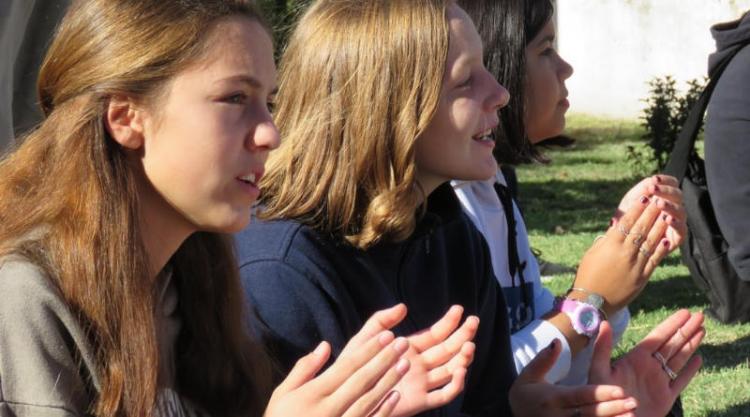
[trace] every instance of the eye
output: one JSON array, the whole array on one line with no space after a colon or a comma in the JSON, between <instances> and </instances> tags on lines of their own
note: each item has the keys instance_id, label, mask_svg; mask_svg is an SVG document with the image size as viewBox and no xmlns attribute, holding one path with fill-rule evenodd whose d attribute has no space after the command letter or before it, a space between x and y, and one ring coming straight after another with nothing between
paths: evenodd
<instances>
[{"instance_id":1,"label":"eye","mask_svg":"<svg viewBox=\"0 0 750 417\"><path fill-rule=\"evenodd\" d=\"M275 109L276 103L276 97L274 96L268 98L266 104L269 113L273 114Z\"/></svg>"},{"instance_id":2,"label":"eye","mask_svg":"<svg viewBox=\"0 0 750 417\"><path fill-rule=\"evenodd\" d=\"M244 104L247 100L247 95L243 93L234 93L230 95L225 97L220 101L231 104Z\"/></svg>"},{"instance_id":3,"label":"eye","mask_svg":"<svg viewBox=\"0 0 750 417\"><path fill-rule=\"evenodd\" d=\"M470 75L467 79L459 83L456 87L457 88L462 89L460 88L465 88L471 86L473 79L472 75L471 77Z\"/></svg>"}]
</instances>

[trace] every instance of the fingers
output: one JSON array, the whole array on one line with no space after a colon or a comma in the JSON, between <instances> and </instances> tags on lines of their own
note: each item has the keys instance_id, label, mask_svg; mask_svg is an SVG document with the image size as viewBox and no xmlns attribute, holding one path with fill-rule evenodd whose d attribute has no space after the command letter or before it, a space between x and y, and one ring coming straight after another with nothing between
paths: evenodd
<instances>
[{"instance_id":1,"label":"fingers","mask_svg":"<svg viewBox=\"0 0 750 417\"><path fill-rule=\"evenodd\" d=\"M316 380L321 384L329 388L327 391L329 393L333 392L355 373L359 369L369 362L373 361L381 351L392 351L392 349L387 347L394 342L394 336L392 332L385 330L375 337L370 338L366 343L356 350L350 351L346 354L342 353L331 366L320 375ZM401 348L404 344L408 345L404 338L399 338L398 347Z\"/></svg>"},{"instance_id":2,"label":"fingers","mask_svg":"<svg viewBox=\"0 0 750 417\"><path fill-rule=\"evenodd\" d=\"M639 248L653 227L655 222L661 210L658 207L658 201L654 199L642 198L640 201L641 205L645 206L643 210L631 227L628 235L624 242L631 243L635 248Z\"/></svg>"},{"instance_id":3,"label":"fingers","mask_svg":"<svg viewBox=\"0 0 750 417\"><path fill-rule=\"evenodd\" d=\"M371 417L387 417L391 415L399 401L401 397L399 391L392 391L383 401L371 415Z\"/></svg>"},{"instance_id":4,"label":"fingers","mask_svg":"<svg viewBox=\"0 0 750 417\"><path fill-rule=\"evenodd\" d=\"M681 392L685 389L692 379L697 373L702 365L702 358L699 356L693 356L690 360L686 365L680 372L677 378L671 383L672 391L675 396Z\"/></svg>"},{"instance_id":5,"label":"fingers","mask_svg":"<svg viewBox=\"0 0 750 417\"><path fill-rule=\"evenodd\" d=\"M633 204L621 218L611 226L607 233L607 237L613 239L617 242L622 242L631 236L632 229L641 215L648 206L650 201L645 195L639 198L637 203Z\"/></svg>"},{"instance_id":6,"label":"fingers","mask_svg":"<svg viewBox=\"0 0 750 417\"><path fill-rule=\"evenodd\" d=\"M702 313L692 314L690 318L683 326L679 327L669 340L663 345L659 349L660 354L666 359L670 368L679 373L685 364L698 348L702 340L705 335L705 331L702 325L704 320Z\"/></svg>"},{"instance_id":7,"label":"fingers","mask_svg":"<svg viewBox=\"0 0 750 417\"><path fill-rule=\"evenodd\" d=\"M642 243L638 249L639 259L642 265L645 262L643 278L647 279L665 256L668 254L671 247L670 241L664 237L668 227L667 220L668 216L665 214L661 214L655 223L644 243Z\"/></svg>"},{"instance_id":8,"label":"fingers","mask_svg":"<svg viewBox=\"0 0 750 417\"><path fill-rule=\"evenodd\" d=\"M455 305L449 308L445 315L428 329L418 333L409 337L410 344L420 353L442 342L452 334L459 324L463 313L463 306Z\"/></svg>"},{"instance_id":9,"label":"fingers","mask_svg":"<svg viewBox=\"0 0 750 417\"><path fill-rule=\"evenodd\" d=\"M346 411L342 417L354 417L367 416L379 412L384 415L390 415L385 413L390 408L390 404L386 404L390 398L396 391L391 391L408 371L410 363L402 357L395 366L390 368L375 384L370 390L359 397ZM348 387L342 387L342 391L348 389ZM400 398L400 393L397 397Z\"/></svg>"},{"instance_id":10,"label":"fingers","mask_svg":"<svg viewBox=\"0 0 750 417\"><path fill-rule=\"evenodd\" d=\"M406 317L407 310L405 304L398 304L390 308L378 311L371 316L365 323L358 333L351 338L339 356L343 356L358 348L367 341L376 335L395 326Z\"/></svg>"},{"instance_id":11,"label":"fingers","mask_svg":"<svg viewBox=\"0 0 750 417\"><path fill-rule=\"evenodd\" d=\"M363 413L354 415L367 415L383 397L403 376L409 368L409 361L399 359L409 347L408 341L404 338L395 339L384 347L383 342L388 338L380 337L365 344L361 350L348 358L340 357L320 378L326 378L327 386L332 388L330 398L331 403L336 415L340 415L350 407L357 412ZM331 376L327 375L330 371Z\"/></svg>"},{"instance_id":12,"label":"fingers","mask_svg":"<svg viewBox=\"0 0 750 417\"><path fill-rule=\"evenodd\" d=\"M544 377L556 361L561 349L559 340L556 339L551 342L549 346L539 353L523 370L519 375L514 384L524 384L544 381Z\"/></svg>"},{"instance_id":13,"label":"fingers","mask_svg":"<svg viewBox=\"0 0 750 417\"><path fill-rule=\"evenodd\" d=\"M298 360L295 365L284 380L279 385L275 391L275 393L281 394L293 391L309 381L319 372L329 358L331 351L330 345L326 342L322 342L314 351Z\"/></svg>"},{"instance_id":14,"label":"fingers","mask_svg":"<svg viewBox=\"0 0 750 417\"><path fill-rule=\"evenodd\" d=\"M459 353L452 358L449 362L442 366L440 366L429 371L427 375L427 390L429 391L447 384L452 378L456 370L461 369L467 370L470 365L473 362L475 350L475 344L472 342L465 342Z\"/></svg>"},{"instance_id":15,"label":"fingers","mask_svg":"<svg viewBox=\"0 0 750 417\"><path fill-rule=\"evenodd\" d=\"M599 333L595 341L594 350L592 356L589 374L589 381L607 381L611 372L611 355L613 344L612 328L606 320L600 324Z\"/></svg>"},{"instance_id":16,"label":"fingers","mask_svg":"<svg viewBox=\"0 0 750 417\"><path fill-rule=\"evenodd\" d=\"M479 325L479 319L475 316L470 316L464 322L460 328L454 332L443 342L428 349L422 353L423 360L427 368L434 368L447 362L458 353L466 342L473 340Z\"/></svg>"},{"instance_id":17,"label":"fingers","mask_svg":"<svg viewBox=\"0 0 750 417\"><path fill-rule=\"evenodd\" d=\"M672 337L677 331L681 327L691 318L691 314L688 310L682 309L674 313L654 328L639 344L640 345L650 349L650 352L654 352Z\"/></svg>"},{"instance_id":18,"label":"fingers","mask_svg":"<svg viewBox=\"0 0 750 417\"><path fill-rule=\"evenodd\" d=\"M465 378L467 370L463 368L459 368L453 372L450 382L438 390L434 390L428 393L426 397L425 405L427 409L431 409L445 405L454 399L463 391L465 383Z\"/></svg>"},{"instance_id":19,"label":"fingers","mask_svg":"<svg viewBox=\"0 0 750 417\"><path fill-rule=\"evenodd\" d=\"M611 401L633 399L631 398L626 398L625 394L622 388L614 385L596 385L568 386L556 385L555 388L558 397L557 402L562 406L566 408L571 408Z\"/></svg>"},{"instance_id":20,"label":"fingers","mask_svg":"<svg viewBox=\"0 0 750 417\"><path fill-rule=\"evenodd\" d=\"M621 416L634 410L637 408L637 401L633 398L626 398L595 403L573 408L573 411L578 410L581 416L594 416L598 417Z\"/></svg>"}]
</instances>

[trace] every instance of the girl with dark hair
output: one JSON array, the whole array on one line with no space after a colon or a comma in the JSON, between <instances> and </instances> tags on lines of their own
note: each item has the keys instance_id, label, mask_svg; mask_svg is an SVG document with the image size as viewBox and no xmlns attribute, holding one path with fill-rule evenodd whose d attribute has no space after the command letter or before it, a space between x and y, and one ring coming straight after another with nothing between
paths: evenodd
<instances>
[{"instance_id":1,"label":"girl with dark hair","mask_svg":"<svg viewBox=\"0 0 750 417\"><path fill-rule=\"evenodd\" d=\"M559 340L563 345L562 353L554 368L546 375L547 381L580 384L587 381L594 348L595 328L586 329L575 312L592 304L600 309L600 318L607 318L619 338L630 320L627 306L640 292L658 263L654 256L657 247L670 251L678 247L685 232L684 209L681 204L681 195L674 178L662 175L647 178L631 189L623 199L610 229L631 236L636 233L640 256L648 259L644 267L613 268L611 260L596 254L597 241L581 261L573 286L564 298L556 300L542 285L537 261L531 252L522 215L507 190L506 180L499 168L494 178L486 181L454 181L453 186L465 210L489 244L495 275L502 287L511 312L512 344L517 369L521 369L552 340ZM496 152L496 160L501 164L545 160L533 145L547 138L559 135L563 131L568 103L565 81L573 72L572 67L559 56L554 48L555 32L552 3L548 0L467 0L459 2L476 21L481 36L486 43L485 60L491 72L514 93L508 106L500 111L502 130L497 141L515 144L519 157L514 160ZM644 197L662 212L655 227L666 231L663 235L644 240L640 232L626 228L618 221L622 213Z\"/></svg>"},{"instance_id":2,"label":"girl with dark hair","mask_svg":"<svg viewBox=\"0 0 750 417\"><path fill-rule=\"evenodd\" d=\"M389 415L399 397L390 391L410 367L403 357L409 342L384 329L396 325L405 315L403 305L377 313L340 353L340 360L315 379L331 352L326 342L300 360L270 398L271 368L268 356L247 334L244 300L229 234L247 225L267 156L280 142L267 105L277 85L271 38L252 4L243 0L74 0L54 39L39 75L39 94L46 120L0 163L0 416L177 416L188 415L255 416L282 417L302 414L361 417Z\"/></svg>"}]
</instances>

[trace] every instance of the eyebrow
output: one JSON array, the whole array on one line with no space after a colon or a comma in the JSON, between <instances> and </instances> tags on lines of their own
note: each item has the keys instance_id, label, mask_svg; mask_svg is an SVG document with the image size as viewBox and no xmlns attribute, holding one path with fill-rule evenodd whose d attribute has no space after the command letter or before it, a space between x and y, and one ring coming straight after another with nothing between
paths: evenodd
<instances>
[{"instance_id":1,"label":"eyebrow","mask_svg":"<svg viewBox=\"0 0 750 417\"><path fill-rule=\"evenodd\" d=\"M251 88L261 90L263 89L263 84L257 79L251 76L243 75L238 75L234 76L231 76L217 81L217 83L224 82L231 82L238 81L246 84L250 86ZM278 92L278 86L275 86L270 93L270 95L276 95Z\"/></svg>"},{"instance_id":2,"label":"eyebrow","mask_svg":"<svg viewBox=\"0 0 750 417\"><path fill-rule=\"evenodd\" d=\"M555 35L554 34L550 34L541 39L538 43L538 45L541 45L547 42L552 43L554 43L555 37Z\"/></svg>"}]
</instances>

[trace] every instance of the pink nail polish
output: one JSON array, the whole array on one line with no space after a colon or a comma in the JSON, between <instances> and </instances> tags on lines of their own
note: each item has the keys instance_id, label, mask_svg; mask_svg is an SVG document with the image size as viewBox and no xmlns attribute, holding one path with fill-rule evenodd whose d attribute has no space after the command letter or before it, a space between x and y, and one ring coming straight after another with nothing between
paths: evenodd
<instances>
[{"instance_id":1,"label":"pink nail polish","mask_svg":"<svg viewBox=\"0 0 750 417\"><path fill-rule=\"evenodd\" d=\"M659 186L657 185L654 186L654 191L657 192L661 191L660 190Z\"/></svg>"},{"instance_id":2,"label":"pink nail polish","mask_svg":"<svg viewBox=\"0 0 750 417\"><path fill-rule=\"evenodd\" d=\"M642 204L646 204L650 201L649 200L646 196L642 196L640 201L641 201Z\"/></svg>"},{"instance_id":3,"label":"pink nail polish","mask_svg":"<svg viewBox=\"0 0 750 417\"><path fill-rule=\"evenodd\" d=\"M662 181L660 176L657 175L656 177L656 181L657 183L661 183L661 181Z\"/></svg>"},{"instance_id":4,"label":"pink nail polish","mask_svg":"<svg viewBox=\"0 0 750 417\"><path fill-rule=\"evenodd\" d=\"M665 246L668 250L670 246L670 242L666 239L665 238L662 242L663 246Z\"/></svg>"}]
</instances>

